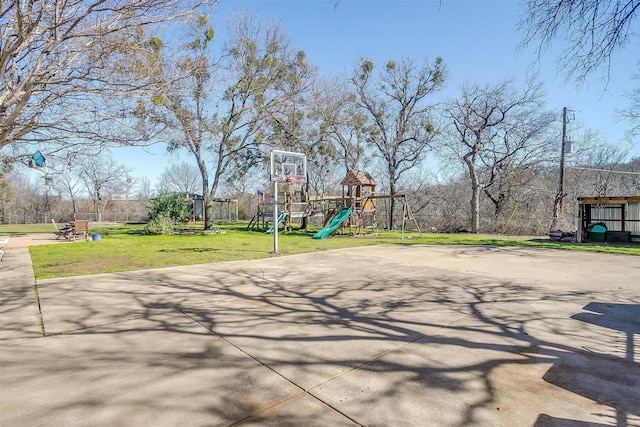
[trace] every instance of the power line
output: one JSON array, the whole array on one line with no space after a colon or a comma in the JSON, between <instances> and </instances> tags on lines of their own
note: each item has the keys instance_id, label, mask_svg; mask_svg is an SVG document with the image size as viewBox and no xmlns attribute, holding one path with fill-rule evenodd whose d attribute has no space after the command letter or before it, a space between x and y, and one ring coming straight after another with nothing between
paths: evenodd
<instances>
[{"instance_id":1,"label":"power line","mask_svg":"<svg viewBox=\"0 0 640 427\"><path fill-rule=\"evenodd\" d=\"M620 171L605 169L590 168L584 167L577 167L567 166L566 168L582 170L596 171L612 173L626 174L633 175L640 175L640 172Z\"/></svg>"}]
</instances>

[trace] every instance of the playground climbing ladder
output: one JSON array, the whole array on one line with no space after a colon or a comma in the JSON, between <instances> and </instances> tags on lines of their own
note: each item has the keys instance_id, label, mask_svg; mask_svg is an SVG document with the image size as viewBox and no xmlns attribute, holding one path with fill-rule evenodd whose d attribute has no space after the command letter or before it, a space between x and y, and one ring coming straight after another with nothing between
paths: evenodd
<instances>
[{"instance_id":1,"label":"playground climbing ladder","mask_svg":"<svg viewBox=\"0 0 640 427\"><path fill-rule=\"evenodd\" d=\"M278 218L275 224L270 227L266 232L269 233L273 233L274 231L274 227L277 227L288 215L288 213L286 212L282 212L278 217Z\"/></svg>"}]
</instances>

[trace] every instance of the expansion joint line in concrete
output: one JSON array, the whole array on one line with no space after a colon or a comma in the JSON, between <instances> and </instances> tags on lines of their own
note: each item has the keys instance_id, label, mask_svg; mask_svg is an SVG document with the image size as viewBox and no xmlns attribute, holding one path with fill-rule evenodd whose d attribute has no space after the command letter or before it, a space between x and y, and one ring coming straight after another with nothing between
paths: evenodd
<instances>
[{"instance_id":1,"label":"expansion joint line in concrete","mask_svg":"<svg viewBox=\"0 0 640 427\"><path fill-rule=\"evenodd\" d=\"M45 327L43 313L42 311L40 298L37 283L34 283L33 289L34 289L35 296L38 308L38 318L41 329L42 336L46 338L47 335Z\"/></svg>"},{"instance_id":2,"label":"expansion joint line in concrete","mask_svg":"<svg viewBox=\"0 0 640 427\"><path fill-rule=\"evenodd\" d=\"M349 420L359 426L364 425L353 418L330 403L315 394L312 390L351 373L364 367L374 363L390 354L398 351L426 337L426 335L422 334L398 347L385 352L372 359L355 366L348 370L327 380L315 385L309 389L306 389L294 381L284 375L269 365L210 328L197 319L182 311L185 316L197 323L224 341L291 384L302 391L301 393L291 396L279 401L268 407L263 408L229 425L229 427L236 425L264 411L266 411L280 404L296 397L303 393L311 397ZM442 326L434 331L435 333L477 313L474 311ZM266 281L268 279L262 278Z\"/></svg>"},{"instance_id":3,"label":"expansion joint line in concrete","mask_svg":"<svg viewBox=\"0 0 640 427\"><path fill-rule=\"evenodd\" d=\"M311 390L319 387L337 379L345 376L351 373L374 363L380 360L388 355L398 351L407 347L428 336L424 334L420 334L419 336L395 348L389 350L372 359L355 366L350 369L324 381L314 386ZM432 334L436 333L464 319L476 314L478 312L474 311L436 329ZM311 391L307 391L308 394L321 401L323 401L314 395L313 395ZM324 402L327 406L332 407L329 403Z\"/></svg>"},{"instance_id":4,"label":"expansion joint line in concrete","mask_svg":"<svg viewBox=\"0 0 640 427\"><path fill-rule=\"evenodd\" d=\"M258 358L232 342L182 310L184 315L193 321L199 324L224 341L294 386L302 391L300 394L293 395L279 401L268 407L262 408L231 424L229 427L236 425L264 411L269 410L282 403L297 397L304 393L348 419L359 426L364 425L312 392L313 390L334 380L345 376L352 372L374 363L380 360L390 354L398 351L426 337L428 335L422 334L398 347L387 351L370 360L364 362L344 372L315 385L309 389L306 389L281 373ZM436 329L433 333L436 333L466 318L477 314L477 310L472 312ZM271 283L272 281L266 277L264 270L254 263L250 262L261 272L261 282ZM497 302L495 301L489 304Z\"/></svg>"},{"instance_id":5,"label":"expansion joint line in concrete","mask_svg":"<svg viewBox=\"0 0 640 427\"><path fill-rule=\"evenodd\" d=\"M428 336L424 334L419 334L417 337L397 347L384 352L372 359L364 362L325 381L314 386L313 388L316 388L326 384L334 380L345 376L352 372L374 363L380 360L388 355L398 351L407 347ZM448 327L476 313L473 312L436 329L434 332L435 333Z\"/></svg>"},{"instance_id":6,"label":"expansion joint line in concrete","mask_svg":"<svg viewBox=\"0 0 640 427\"><path fill-rule=\"evenodd\" d=\"M286 401L296 397L302 394L306 394L349 420L359 426L363 426L364 425L342 411L309 391L294 381L282 374L272 367L247 351L213 330L195 318L183 311L181 311L186 317L199 324L216 336L235 348L261 365L299 389L301 393L291 396L279 401L268 407L262 408L231 424L229 427L236 425L266 410L268 410Z\"/></svg>"}]
</instances>

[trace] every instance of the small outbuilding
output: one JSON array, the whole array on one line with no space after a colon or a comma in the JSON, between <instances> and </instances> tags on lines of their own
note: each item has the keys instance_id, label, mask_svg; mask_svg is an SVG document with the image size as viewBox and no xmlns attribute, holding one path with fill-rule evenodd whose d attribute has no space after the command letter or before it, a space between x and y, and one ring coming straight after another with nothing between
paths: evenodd
<instances>
[{"instance_id":1,"label":"small outbuilding","mask_svg":"<svg viewBox=\"0 0 640 427\"><path fill-rule=\"evenodd\" d=\"M615 197L578 197L579 208L580 226L578 230L578 242L599 241L626 243L640 243L640 196L619 196Z\"/></svg>"},{"instance_id":2,"label":"small outbuilding","mask_svg":"<svg viewBox=\"0 0 640 427\"><path fill-rule=\"evenodd\" d=\"M214 205L213 216L212 220L221 220L238 221L238 202L236 199L218 198L214 198L212 201ZM201 194L187 193L179 193L187 204L191 214L190 222L204 220L204 198Z\"/></svg>"}]
</instances>

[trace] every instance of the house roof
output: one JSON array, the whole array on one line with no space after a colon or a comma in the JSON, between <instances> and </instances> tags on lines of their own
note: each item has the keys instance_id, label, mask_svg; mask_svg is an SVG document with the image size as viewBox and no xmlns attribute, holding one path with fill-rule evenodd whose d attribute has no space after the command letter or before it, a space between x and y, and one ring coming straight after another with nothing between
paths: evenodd
<instances>
[{"instance_id":1,"label":"house roof","mask_svg":"<svg viewBox=\"0 0 640 427\"><path fill-rule=\"evenodd\" d=\"M615 196L611 197L578 197L579 204L601 204L612 203L616 204L623 203L640 203L640 196Z\"/></svg>"}]
</instances>

